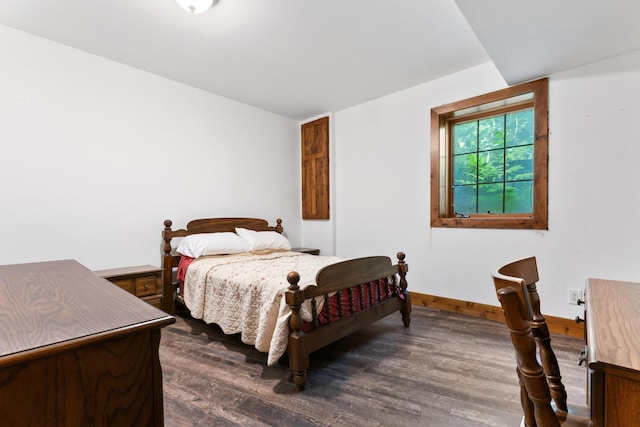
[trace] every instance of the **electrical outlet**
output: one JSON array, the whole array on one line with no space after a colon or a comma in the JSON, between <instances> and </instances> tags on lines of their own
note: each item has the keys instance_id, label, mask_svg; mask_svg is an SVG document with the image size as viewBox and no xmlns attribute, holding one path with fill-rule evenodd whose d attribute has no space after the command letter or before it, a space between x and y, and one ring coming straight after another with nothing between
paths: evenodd
<instances>
[{"instance_id":1,"label":"electrical outlet","mask_svg":"<svg viewBox=\"0 0 640 427\"><path fill-rule=\"evenodd\" d=\"M578 300L583 300L583 291L580 289L569 289L568 292L568 303L574 305L578 305Z\"/></svg>"}]
</instances>

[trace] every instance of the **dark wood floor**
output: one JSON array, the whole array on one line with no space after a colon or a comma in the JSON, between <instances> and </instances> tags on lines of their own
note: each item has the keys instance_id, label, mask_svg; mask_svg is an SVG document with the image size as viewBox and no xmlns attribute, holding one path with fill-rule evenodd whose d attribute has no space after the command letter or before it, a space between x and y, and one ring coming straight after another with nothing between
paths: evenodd
<instances>
[{"instance_id":1,"label":"dark wood floor","mask_svg":"<svg viewBox=\"0 0 640 427\"><path fill-rule=\"evenodd\" d=\"M312 355L306 391L296 393L285 361L279 366L267 367L265 354L241 343L237 337L222 334L219 328L179 316L175 324L163 329L160 354L163 369L165 424L169 426L343 426L518 426L521 419L514 355L505 324L501 323L418 307L413 310L411 328L404 329L399 314L390 316ZM554 336L551 342L558 357L570 402L583 405L585 401L586 368L577 366L577 357L584 343L577 339Z\"/></svg>"}]
</instances>

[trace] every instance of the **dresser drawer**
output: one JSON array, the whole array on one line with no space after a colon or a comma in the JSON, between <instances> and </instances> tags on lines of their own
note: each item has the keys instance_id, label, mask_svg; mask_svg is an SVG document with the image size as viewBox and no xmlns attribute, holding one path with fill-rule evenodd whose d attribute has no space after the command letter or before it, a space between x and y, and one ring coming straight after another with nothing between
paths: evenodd
<instances>
[{"instance_id":1,"label":"dresser drawer","mask_svg":"<svg viewBox=\"0 0 640 427\"><path fill-rule=\"evenodd\" d=\"M157 277L154 275L150 276L141 276L135 278L135 295L139 297L152 295L158 293L157 284Z\"/></svg>"},{"instance_id":2,"label":"dresser drawer","mask_svg":"<svg viewBox=\"0 0 640 427\"><path fill-rule=\"evenodd\" d=\"M130 278L127 278L123 279L109 279L111 282L123 289L132 294L135 294L134 281Z\"/></svg>"}]
</instances>

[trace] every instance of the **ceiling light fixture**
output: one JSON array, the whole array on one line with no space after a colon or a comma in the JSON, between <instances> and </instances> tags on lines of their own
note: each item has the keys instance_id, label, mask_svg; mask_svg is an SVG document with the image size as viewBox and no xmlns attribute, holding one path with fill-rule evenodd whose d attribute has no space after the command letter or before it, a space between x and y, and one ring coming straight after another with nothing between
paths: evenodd
<instances>
[{"instance_id":1,"label":"ceiling light fixture","mask_svg":"<svg viewBox=\"0 0 640 427\"><path fill-rule=\"evenodd\" d=\"M214 0L176 0L179 6L191 13L195 14L204 12L213 6Z\"/></svg>"}]
</instances>

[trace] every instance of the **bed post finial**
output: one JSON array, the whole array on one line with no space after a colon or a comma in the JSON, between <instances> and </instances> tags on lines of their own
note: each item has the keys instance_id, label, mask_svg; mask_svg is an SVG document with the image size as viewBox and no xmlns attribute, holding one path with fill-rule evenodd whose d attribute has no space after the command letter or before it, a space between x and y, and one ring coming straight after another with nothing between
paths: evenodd
<instances>
[{"instance_id":1,"label":"bed post finial","mask_svg":"<svg viewBox=\"0 0 640 427\"><path fill-rule=\"evenodd\" d=\"M409 327L410 323L411 305L411 298L410 294L407 290L407 285L406 274L408 271L408 266L405 262L405 253L401 252L397 252L398 264L398 272L400 279L399 284L400 290L403 295L401 312L402 316L402 320L405 327Z\"/></svg>"},{"instance_id":2,"label":"bed post finial","mask_svg":"<svg viewBox=\"0 0 640 427\"><path fill-rule=\"evenodd\" d=\"M168 232L171 232L172 221L170 220L165 220L164 222L163 239L164 240L163 249L164 255L167 256L170 254L171 250L171 246L170 242L172 237L168 237Z\"/></svg>"},{"instance_id":3,"label":"bed post finial","mask_svg":"<svg viewBox=\"0 0 640 427\"><path fill-rule=\"evenodd\" d=\"M294 290L299 290L299 288L298 284L300 279L300 274L295 271L291 271L287 276L287 281L288 281L290 285L287 289Z\"/></svg>"},{"instance_id":4,"label":"bed post finial","mask_svg":"<svg viewBox=\"0 0 640 427\"><path fill-rule=\"evenodd\" d=\"M282 233L283 231L282 223L282 219L278 218L276 221L276 230L278 233Z\"/></svg>"}]
</instances>

